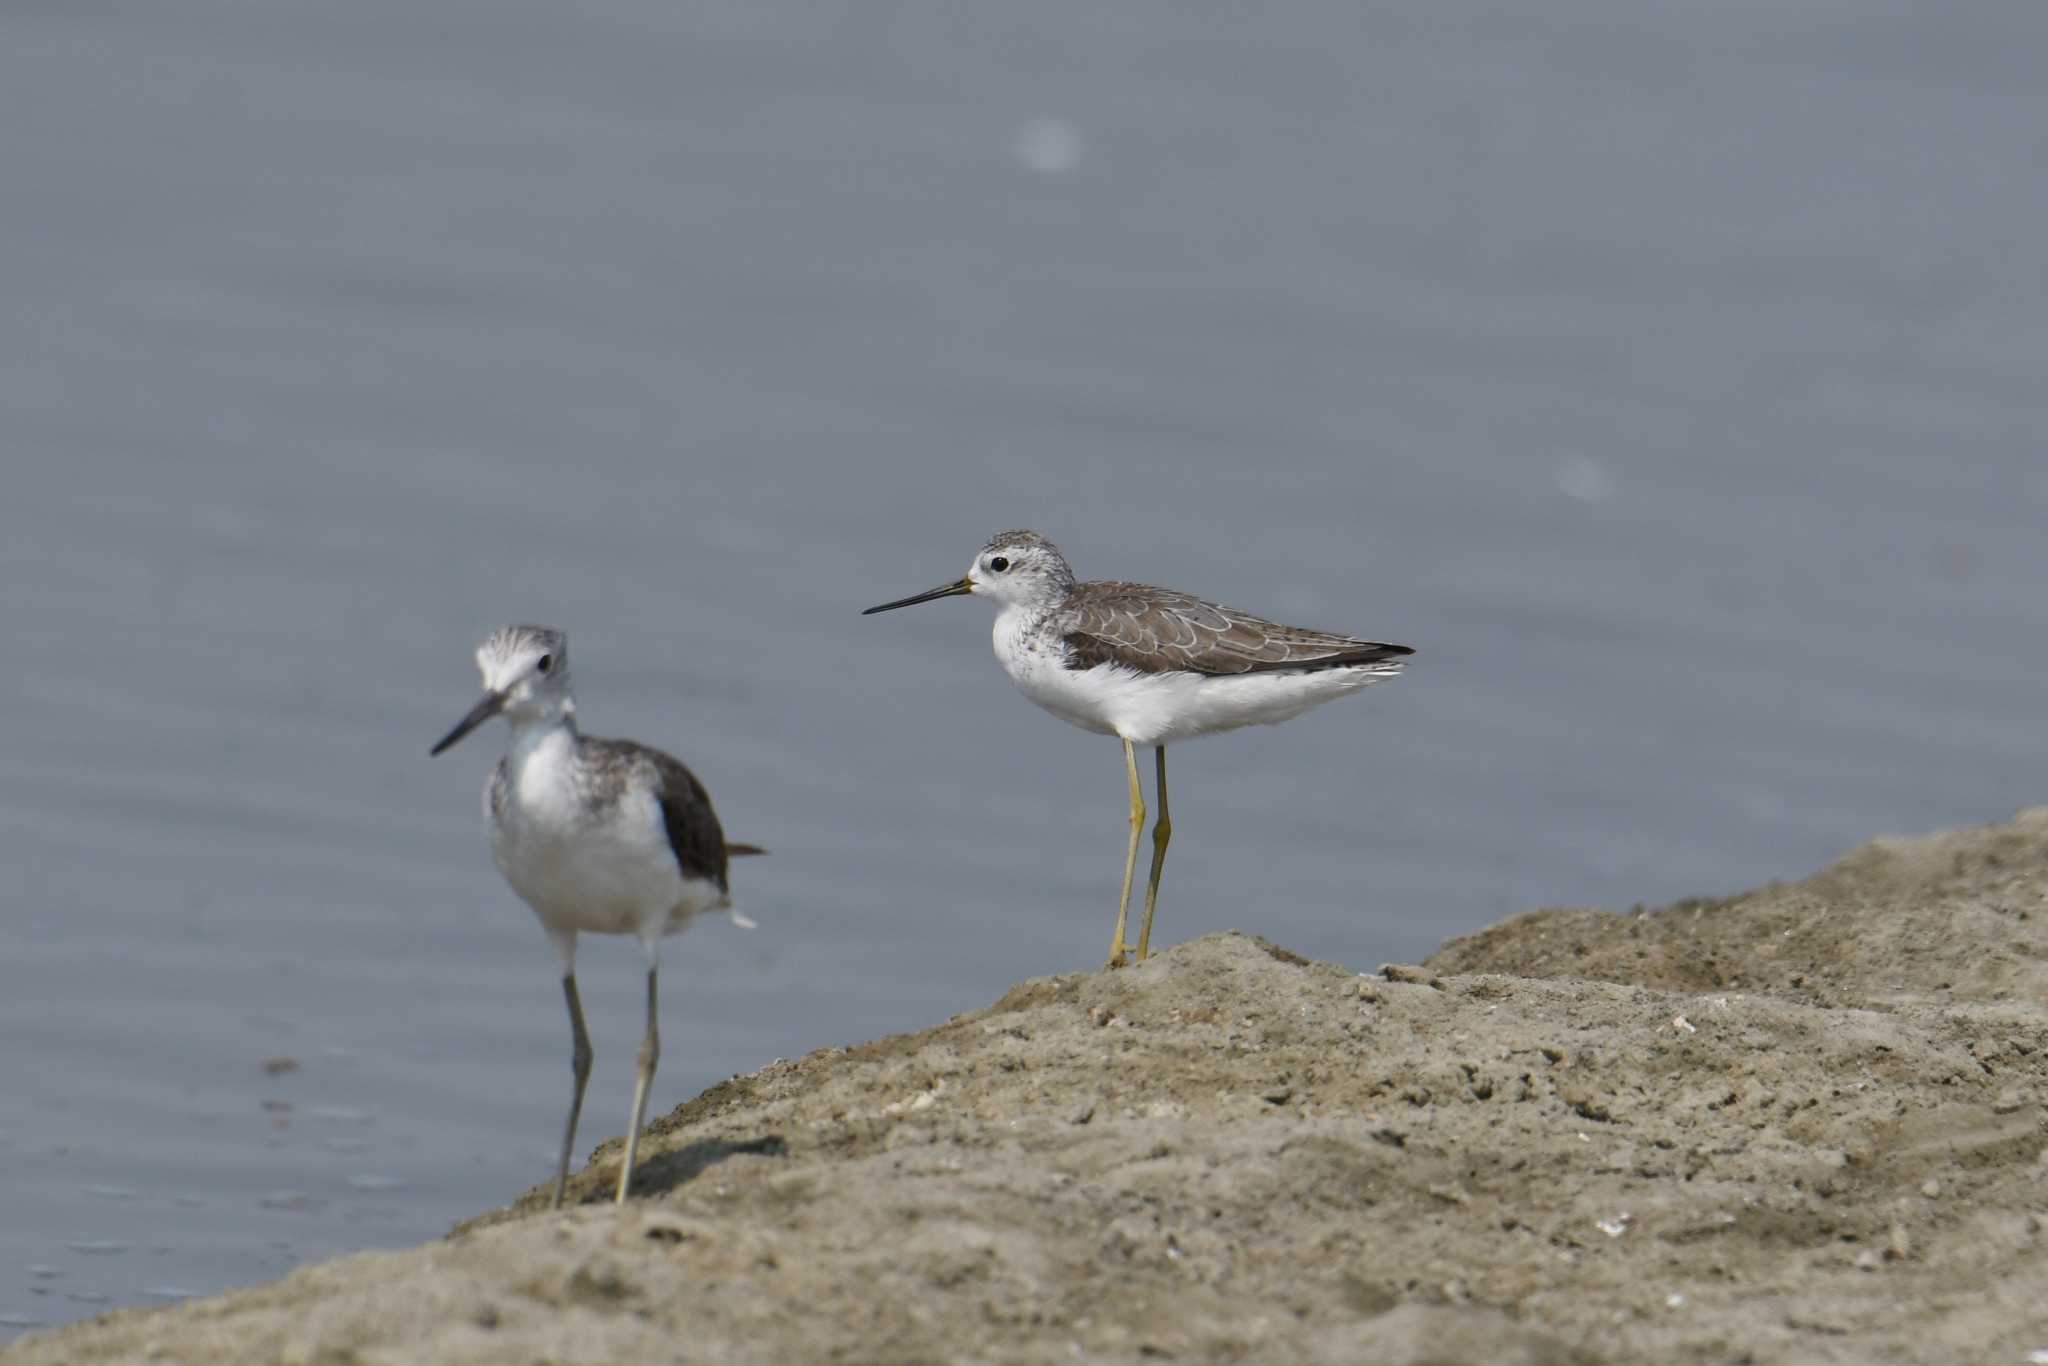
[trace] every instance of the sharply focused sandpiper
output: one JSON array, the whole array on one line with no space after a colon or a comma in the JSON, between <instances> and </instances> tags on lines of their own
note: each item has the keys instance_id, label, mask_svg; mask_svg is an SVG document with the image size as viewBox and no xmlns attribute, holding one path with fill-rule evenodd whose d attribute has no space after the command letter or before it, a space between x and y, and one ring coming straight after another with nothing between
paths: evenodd
<instances>
[{"instance_id":1,"label":"sharply focused sandpiper","mask_svg":"<svg viewBox=\"0 0 2048 1366\"><path fill-rule=\"evenodd\" d=\"M637 935L647 962L646 1024L616 1200L628 1195L648 1094L659 1056L657 985L660 938L683 930L702 912L728 910L738 924L750 924L731 908L727 875L727 856L764 852L725 840L707 790L686 767L668 754L630 741L584 737L576 727L565 633L541 626L509 626L488 635L476 653L485 696L430 752L439 755L487 720L502 713L511 723L510 745L485 787L484 810L494 860L509 884L534 909L560 959L573 1043L574 1088L559 1160L552 1205L563 1203L571 1153L592 1058L574 971L577 932Z\"/></svg>"},{"instance_id":2,"label":"sharply focused sandpiper","mask_svg":"<svg viewBox=\"0 0 2048 1366\"><path fill-rule=\"evenodd\" d=\"M1127 917L1139 841L1146 813L1134 745L1155 746L1159 811L1137 959L1145 958L1171 826L1164 754L1167 743L1253 724L1273 724L1400 672L1412 648L1279 624L1170 589L1117 581L1079 582L1056 545L1034 531L1001 532L986 542L963 578L919 594L864 610L864 616L954 595L983 594L1000 605L993 633L995 656L1029 700L1073 725L1122 739L1131 802L1129 843L1109 967L1125 965Z\"/></svg>"}]
</instances>

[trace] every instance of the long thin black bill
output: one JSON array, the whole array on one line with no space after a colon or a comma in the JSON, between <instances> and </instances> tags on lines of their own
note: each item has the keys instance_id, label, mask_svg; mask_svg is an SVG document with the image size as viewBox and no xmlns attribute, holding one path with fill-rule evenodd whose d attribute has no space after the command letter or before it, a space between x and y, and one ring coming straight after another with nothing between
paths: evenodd
<instances>
[{"instance_id":1,"label":"long thin black bill","mask_svg":"<svg viewBox=\"0 0 2048 1366\"><path fill-rule=\"evenodd\" d=\"M865 609L861 615L871 615L949 596L969 594L973 591L970 579L963 579L905 598Z\"/></svg>"},{"instance_id":2,"label":"long thin black bill","mask_svg":"<svg viewBox=\"0 0 2048 1366\"><path fill-rule=\"evenodd\" d=\"M498 714L505 705L506 697L502 692L488 692L452 730L431 748L430 755L437 756L458 742L473 730Z\"/></svg>"}]
</instances>

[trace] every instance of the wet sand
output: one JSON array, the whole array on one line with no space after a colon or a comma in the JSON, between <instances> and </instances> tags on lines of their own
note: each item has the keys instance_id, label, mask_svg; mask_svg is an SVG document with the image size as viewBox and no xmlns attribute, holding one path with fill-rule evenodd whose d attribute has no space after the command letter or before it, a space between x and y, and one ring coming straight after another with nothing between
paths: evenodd
<instances>
[{"instance_id":1,"label":"wet sand","mask_svg":"<svg viewBox=\"0 0 2048 1366\"><path fill-rule=\"evenodd\" d=\"M227 1296L108 1316L16 1344L9 1362L980 1361L2020 1361L2048 1345L2044 1096L2048 1086L2048 807L1996 828L1872 843L1808 881L1651 912L1539 911L1450 943L1424 964L1368 969L1310 962L1256 936L1212 934L1127 971L1038 978L926 1032L822 1051L719 1084L653 1125L641 1197L621 1212L605 1202L619 1148L607 1143L575 1182L582 1206L550 1216L540 1189L417 1250L350 1256Z\"/></svg>"}]
</instances>

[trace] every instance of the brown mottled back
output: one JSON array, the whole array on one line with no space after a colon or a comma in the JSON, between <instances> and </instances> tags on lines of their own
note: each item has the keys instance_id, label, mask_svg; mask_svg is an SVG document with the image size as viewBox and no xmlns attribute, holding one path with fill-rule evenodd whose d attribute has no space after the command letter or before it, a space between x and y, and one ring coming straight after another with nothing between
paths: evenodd
<instances>
[{"instance_id":1,"label":"brown mottled back","mask_svg":"<svg viewBox=\"0 0 2048 1366\"><path fill-rule=\"evenodd\" d=\"M1115 581L1079 583L1049 619L1069 649L1069 668L1083 669L1109 663L1144 672L1184 671L1216 676L1374 666L1387 673L1398 672L1402 658L1413 653L1411 648L1276 623L1175 590Z\"/></svg>"}]
</instances>

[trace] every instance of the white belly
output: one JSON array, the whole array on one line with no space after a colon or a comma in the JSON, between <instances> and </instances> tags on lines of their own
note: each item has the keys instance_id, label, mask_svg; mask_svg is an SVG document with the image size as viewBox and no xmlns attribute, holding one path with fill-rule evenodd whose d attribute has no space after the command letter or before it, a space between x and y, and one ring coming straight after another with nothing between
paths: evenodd
<instances>
[{"instance_id":1,"label":"white belly","mask_svg":"<svg viewBox=\"0 0 2048 1366\"><path fill-rule=\"evenodd\" d=\"M700 912L725 906L726 898L712 882L685 878L670 846L658 801L649 792L627 791L615 805L595 812L582 803L573 769L573 737L547 738L528 752L509 755L502 807L493 814L486 792L487 817L494 860L508 882L550 930L634 934L644 938L680 931Z\"/></svg>"},{"instance_id":2,"label":"white belly","mask_svg":"<svg viewBox=\"0 0 2048 1366\"><path fill-rule=\"evenodd\" d=\"M1036 705L1085 730L1127 738L1136 744L1159 745L1256 724L1275 724L1335 698L1353 693L1397 671L1383 665L1289 673L1269 672L1222 676L1175 673L1152 674L1106 664L1083 670L1067 669L1063 651L1033 641L1022 613L1004 613L997 618L994 644L999 661L1016 684Z\"/></svg>"}]
</instances>

